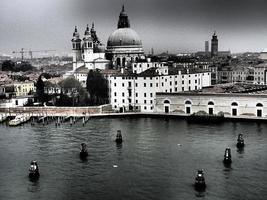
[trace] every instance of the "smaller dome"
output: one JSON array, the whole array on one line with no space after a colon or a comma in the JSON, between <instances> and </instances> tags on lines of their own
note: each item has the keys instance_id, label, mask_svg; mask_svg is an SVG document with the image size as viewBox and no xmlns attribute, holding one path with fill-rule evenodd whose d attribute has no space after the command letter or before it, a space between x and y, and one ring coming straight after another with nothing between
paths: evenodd
<instances>
[{"instance_id":1,"label":"smaller dome","mask_svg":"<svg viewBox=\"0 0 267 200\"><path fill-rule=\"evenodd\" d=\"M140 37L138 35L133 29L129 28L120 28L116 30L109 36L108 40L107 47L120 46L141 46L142 44Z\"/></svg>"}]
</instances>

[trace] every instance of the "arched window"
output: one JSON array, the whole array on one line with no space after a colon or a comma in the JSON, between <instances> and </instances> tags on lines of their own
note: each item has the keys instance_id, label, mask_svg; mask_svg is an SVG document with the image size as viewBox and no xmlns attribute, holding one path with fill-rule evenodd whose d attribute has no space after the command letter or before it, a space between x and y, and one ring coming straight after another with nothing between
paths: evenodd
<instances>
[{"instance_id":1,"label":"arched window","mask_svg":"<svg viewBox=\"0 0 267 200\"><path fill-rule=\"evenodd\" d=\"M214 104L211 100L210 102L209 100L208 105L214 105Z\"/></svg>"},{"instance_id":2,"label":"arched window","mask_svg":"<svg viewBox=\"0 0 267 200\"><path fill-rule=\"evenodd\" d=\"M191 101L188 100L184 103L186 104L190 104L191 105L192 104Z\"/></svg>"},{"instance_id":3,"label":"arched window","mask_svg":"<svg viewBox=\"0 0 267 200\"><path fill-rule=\"evenodd\" d=\"M234 102L230 105L234 106L238 106L239 105L235 102Z\"/></svg>"},{"instance_id":4,"label":"arched window","mask_svg":"<svg viewBox=\"0 0 267 200\"><path fill-rule=\"evenodd\" d=\"M164 100L164 104L170 104L170 101L168 100Z\"/></svg>"},{"instance_id":5,"label":"arched window","mask_svg":"<svg viewBox=\"0 0 267 200\"><path fill-rule=\"evenodd\" d=\"M126 59L127 58L123 57L122 62L122 66L125 66L126 64Z\"/></svg>"},{"instance_id":6,"label":"arched window","mask_svg":"<svg viewBox=\"0 0 267 200\"><path fill-rule=\"evenodd\" d=\"M256 107L262 107L264 106L260 103L258 103L257 102Z\"/></svg>"},{"instance_id":7,"label":"arched window","mask_svg":"<svg viewBox=\"0 0 267 200\"><path fill-rule=\"evenodd\" d=\"M117 58L117 66L120 66L121 65L120 58Z\"/></svg>"}]
</instances>

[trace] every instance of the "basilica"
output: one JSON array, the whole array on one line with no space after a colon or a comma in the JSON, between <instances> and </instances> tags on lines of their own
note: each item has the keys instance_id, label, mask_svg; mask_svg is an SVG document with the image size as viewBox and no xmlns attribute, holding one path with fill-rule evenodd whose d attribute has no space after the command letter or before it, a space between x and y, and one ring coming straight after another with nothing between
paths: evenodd
<instances>
[{"instance_id":1,"label":"basilica","mask_svg":"<svg viewBox=\"0 0 267 200\"><path fill-rule=\"evenodd\" d=\"M102 70L110 68L114 69L131 67L131 63L136 61L144 55L144 52L142 46L142 42L139 36L134 30L130 28L130 23L127 15L123 5L119 17L117 29L109 36L107 43L107 47L105 48L98 38L93 23L91 29L87 26L82 39L81 39L77 29L77 27L75 27L72 40L73 64L73 72L83 69L85 70L92 69L98 69Z\"/></svg>"}]
</instances>

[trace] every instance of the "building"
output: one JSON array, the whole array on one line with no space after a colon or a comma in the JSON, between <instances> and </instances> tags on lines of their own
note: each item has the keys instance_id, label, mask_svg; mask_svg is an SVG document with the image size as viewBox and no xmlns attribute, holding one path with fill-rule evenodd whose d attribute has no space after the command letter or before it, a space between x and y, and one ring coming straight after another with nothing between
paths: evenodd
<instances>
[{"instance_id":1,"label":"building","mask_svg":"<svg viewBox=\"0 0 267 200\"><path fill-rule=\"evenodd\" d=\"M184 114L189 115L195 113L206 113L210 115L219 114L223 114L226 116L232 116L237 117L241 116L246 117L267 117L267 86L258 86L246 84L225 84L223 85L219 85L205 89L205 88L200 91L185 92L173 93L156 93L156 103L155 112L164 113L171 113Z\"/></svg>"},{"instance_id":2,"label":"building","mask_svg":"<svg viewBox=\"0 0 267 200\"><path fill-rule=\"evenodd\" d=\"M35 92L35 89L34 82L16 82L12 85L14 85L14 89L16 97L22 96L26 96L33 92Z\"/></svg>"},{"instance_id":3,"label":"building","mask_svg":"<svg viewBox=\"0 0 267 200\"><path fill-rule=\"evenodd\" d=\"M87 26L84 35L83 39L80 39L80 36L78 32L77 27L75 27L72 40L73 64L73 72L80 67L84 66L85 67L89 69L106 69L109 65L109 61L105 59L105 49L104 47L99 40L96 34L96 32L94 28L94 24L92 24L92 27L90 31L88 24Z\"/></svg>"},{"instance_id":4,"label":"building","mask_svg":"<svg viewBox=\"0 0 267 200\"><path fill-rule=\"evenodd\" d=\"M130 23L128 17L123 6L121 11L120 14L117 29L109 36L107 44L106 53L106 58L111 61L113 67L126 67L130 65L130 63L136 61L143 56L144 52L142 46L142 42L139 36L134 30L130 28Z\"/></svg>"},{"instance_id":5,"label":"building","mask_svg":"<svg viewBox=\"0 0 267 200\"><path fill-rule=\"evenodd\" d=\"M183 68L179 69L167 66L157 67L159 68L154 67L150 68L142 72L137 74L131 73L126 73L126 72L109 76L110 102L113 109L121 112L130 111L153 112L155 107L155 96L157 92L162 92L171 93L175 92L184 91L198 90L204 87L210 86L210 72L196 69L185 69Z\"/></svg>"},{"instance_id":6,"label":"building","mask_svg":"<svg viewBox=\"0 0 267 200\"><path fill-rule=\"evenodd\" d=\"M262 63L262 64L257 65L253 67L254 69L254 84L258 84L267 85L267 65L266 63Z\"/></svg>"},{"instance_id":7,"label":"building","mask_svg":"<svg viewBox=\"0 0 267 200\"><path fill-rule=\"evenodd\" d=\"M267 59L267 48L265 49L261 52L260 51L259 59L266 61Z\"/></svg>"},{"instance_id":8,"label":"building","mask_svg":"<svg viewBox=\"0 0 267 200\"><path fill-rule=\"evenodd\" d=\"M215 57L218 56L218 39L215 31L214 33L211 40L211 57Z\"/></svg>"}]
</instances>

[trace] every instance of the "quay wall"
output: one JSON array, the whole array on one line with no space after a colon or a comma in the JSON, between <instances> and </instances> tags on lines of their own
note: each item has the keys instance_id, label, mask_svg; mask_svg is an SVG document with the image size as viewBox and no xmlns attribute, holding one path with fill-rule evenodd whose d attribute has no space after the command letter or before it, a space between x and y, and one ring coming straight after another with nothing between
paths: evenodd
<instances>
[{"instance_id":1,"label":"quay wall","mask_svg":"<svg viewBox=\"0 0 267 200\"><path fill-rule=\"evenodd\" d=\"M53 106L45 107L16 107L4 108L0 108L0 113L4 113L8 115L27 114L31 116L88 116L98 114L107 113L111 112L111 105L107 104L107 105L96 106L82 107L51 107Z\"/></svg>"}]
</instances>

